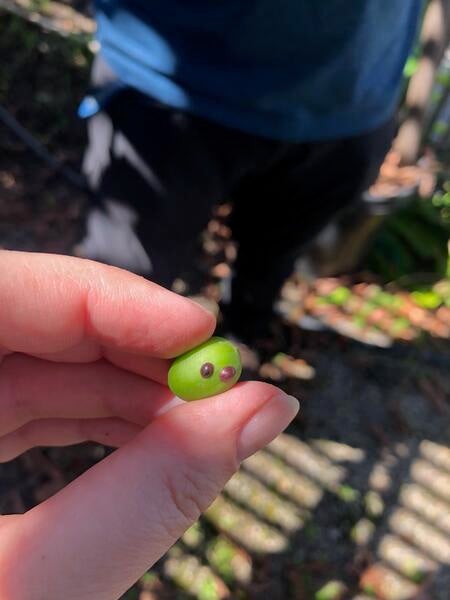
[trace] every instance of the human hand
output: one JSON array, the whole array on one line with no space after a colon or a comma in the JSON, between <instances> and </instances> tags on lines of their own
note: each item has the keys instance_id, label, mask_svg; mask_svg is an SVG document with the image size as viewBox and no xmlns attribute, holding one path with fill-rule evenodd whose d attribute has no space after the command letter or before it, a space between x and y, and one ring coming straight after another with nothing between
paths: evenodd
<instances>
[{"instance_id":1,"label":"human hand","mask_svg":"<svg viewBox=\"0 0 450 600\"><path fill-rule=\"evenodd\" d=\"M109 600L117 598L181 536L218 494L242 460L272 440L291 421L298 409L298 403L271 385L253 382L239 384L224 394L188 404L174 398L166 386L169 359L210 337L216 322L202 307L130 273L88 261L58 256L0 251L0 463L11 459L33 446L68 445L89 440L120 448L54 496L23 515L0 516L0 599L5 600L85 600Z\"/></svg>"}]
</instances>

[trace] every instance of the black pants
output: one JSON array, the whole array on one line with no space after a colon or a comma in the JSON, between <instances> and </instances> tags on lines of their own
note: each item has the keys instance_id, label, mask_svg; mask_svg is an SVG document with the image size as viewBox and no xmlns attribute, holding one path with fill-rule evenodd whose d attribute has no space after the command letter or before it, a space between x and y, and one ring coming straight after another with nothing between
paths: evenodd
<instances>
[{"instance_id":1,"label":"black pants","mask_svg":"<svg viewBox=\"0 0 450 600\"><path fill-rule=\"evenodd\" d=\"M97 206L92 206L87 219L87 236L81 245L83 253L92 258L130 269L168 287L178 275L194 267L198 239L210 217L212 207L226 200L233 200L232 232L239 246L232 288L231 315L239 329L256 330L265 324L273 302L284 279L291 270L295 259L305 246L339 210L360 199L362 193L374 180L392 139L393 121L363 135L321 143L285 143L247 134L159 104L136 91L126 88L115 94L102 112L91 118L89 124L89 143L84 162L84 170L100 199ZM101 86L114 76L102 62L97 61L93 74L94 85Z\"/></svg>"}]
</instances>

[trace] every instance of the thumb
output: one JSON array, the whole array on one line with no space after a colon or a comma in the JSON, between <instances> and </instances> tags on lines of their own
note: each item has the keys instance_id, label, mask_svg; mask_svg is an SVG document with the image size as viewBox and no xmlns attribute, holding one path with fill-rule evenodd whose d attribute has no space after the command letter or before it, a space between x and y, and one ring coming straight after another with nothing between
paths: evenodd
<instances>
[{"instance_id":1,"label":"thumb","mask_svg":"<svg viewBox=\"0 0 450 600\"><path fill-rule=\"evenodd\" d=\"M8 562L0 572L0 597L33 600L39 598L50 600L64 598L107 600L118 597L135 582L144 571L160 558L216 497L242 460L269 442L288 425L298 410L298 401L272 386L260 383L244 383L221 395L197 402L181 404L157 419L131 442L91 469L51 499L27 513L19 523L3 529L0 549Z\"/></svg>"}]
</instances>

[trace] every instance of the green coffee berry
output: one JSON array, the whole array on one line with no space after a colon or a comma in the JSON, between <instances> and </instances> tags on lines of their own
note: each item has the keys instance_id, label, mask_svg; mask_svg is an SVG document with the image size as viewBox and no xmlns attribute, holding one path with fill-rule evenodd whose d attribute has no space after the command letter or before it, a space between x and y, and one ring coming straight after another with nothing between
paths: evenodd
<instances>
[{"instance_id":1,"label":"green coffee berry","mask_svg":"<svg viewBox=\"0 0 450 600\"><path fill-rule=\"evenodd\" d=\"M213 337L197 347L183 354L175 359L169 370L168 377L168 385L172 392L180 398L190 401L209 397L224 392L232 387L238 381L242 371L240 355L238 349L226 339L218 337Z\"/></svg>"}]
</instances>

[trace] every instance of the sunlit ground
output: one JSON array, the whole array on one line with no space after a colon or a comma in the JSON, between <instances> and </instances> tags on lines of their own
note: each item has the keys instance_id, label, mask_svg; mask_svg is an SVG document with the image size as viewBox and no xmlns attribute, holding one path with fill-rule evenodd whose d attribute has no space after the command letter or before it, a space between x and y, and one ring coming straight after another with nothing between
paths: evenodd
<instances>
[{"instance_id":1,"label":"sunlit ground","mask_svg":"<svg viewBox=\"0 0 450 600\"><path fill-rule=\"evenodd\" d=\"M375 597L390 600L406 600L415 598L448 599L450 594L450 450L447 446L426 440L409 444L398 444L394 451L385 451L368 471L367 457L362 449L322 439L312 439L305 442L285 433L262 451L244 462L241 470L227 485L222 495L210 508L203 519L189 530L163 561L162 573L189 597L202 599L227 598L313 598L320 600ZM343 540L347 545L351 542L345 572L339 577L333 566L334 553L342 551ZM322 502L325 510L334 503L333 520L341 513L341 522L335 521L328 530L323 528ZM260 590L253 580L255 563L260 571L263 561L267 562L268 581L260 581ZM365 488L357 489L347 483L350 477L355 480L358 470L366 474ZM284 593L270 586L270 575L281 575L285 578ZM149 591L141 593L142 600L160 597L149 593L156 580L147 576L142 585Z\"/></svg>"}]
</instances>

